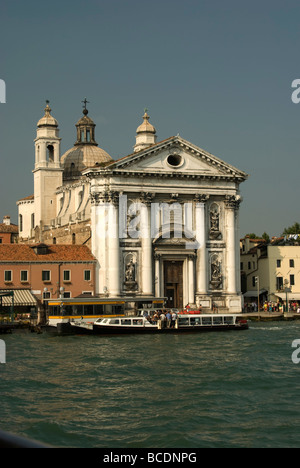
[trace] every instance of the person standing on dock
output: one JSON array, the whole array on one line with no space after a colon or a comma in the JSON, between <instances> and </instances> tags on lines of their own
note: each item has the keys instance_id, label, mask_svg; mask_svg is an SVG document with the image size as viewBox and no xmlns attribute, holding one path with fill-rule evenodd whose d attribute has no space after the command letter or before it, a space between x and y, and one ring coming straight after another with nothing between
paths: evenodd
<instances>
[{"instance_id":1,"label":"person standing on dock","mask_svg":"<svg viewBox=\"0 0 300 468\"><path fill-rule=\"evenodd\" d=\"M171 327L174 328L175 328L175 324L177 319L177 315L175 311L173 311L172 314Z\"/></svg>"},{"instance_id":2,"label":"person standing on dock","mask_svg":"<svg viewBox=\"0 0 300 468\"><path fill-rule=\"evenodd\" d=\"M161 325L162 330L165 326L166 317L163 311L160 316L161 324Z\"/></svg>"},{"instance_id":3,"label":"person standing on dock","mask_svg":"<svg viewBox=\"0 0 300 468\"><path fill-rule=\"evenodd\" d=\"M166 315L167 323L167 328L170 328L171 326L172 315L171 314L169 310Z\"/></svg>"}]
</instances>

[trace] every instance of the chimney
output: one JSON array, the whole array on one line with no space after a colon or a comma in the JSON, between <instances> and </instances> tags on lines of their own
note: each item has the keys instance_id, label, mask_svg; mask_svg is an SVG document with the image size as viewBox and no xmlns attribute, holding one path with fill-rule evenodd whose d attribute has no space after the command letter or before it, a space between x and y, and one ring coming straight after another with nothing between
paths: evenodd
<instances>
[{"instance_id":1,"label":"chimney","mask_svg":"<svg viewBox=\"0 0 300 468\"><path fill-rule=\"evenodd\" d=\"M11 220L9 215L5 215L7 216L4 216L3 220L3 224L8 225L12 224L11 223Z\"/></svg>"}]
</instances>

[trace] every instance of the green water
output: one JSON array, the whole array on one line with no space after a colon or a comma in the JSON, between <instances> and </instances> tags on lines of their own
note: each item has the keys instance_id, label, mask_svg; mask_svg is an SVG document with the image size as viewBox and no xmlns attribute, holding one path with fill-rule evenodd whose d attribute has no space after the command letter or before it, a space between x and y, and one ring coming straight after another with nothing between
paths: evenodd
<instances>
[{"instance_id":1,"label":"green water","mask_svg":"<svg viewBox=\"0 0 300 468\"><path fill-rule=\"evenodd\" d=\"M86 336L58 337L46 334L17 333L1 337L6 343L6 364L0 364L1 418L0 429L61 447L150 448L254 447L300 447L300 366L292 363L292 341L300 338L300 322L273 323L251 323L249 331L185 335L90 337Z\"/></svg>"}]
</instances>

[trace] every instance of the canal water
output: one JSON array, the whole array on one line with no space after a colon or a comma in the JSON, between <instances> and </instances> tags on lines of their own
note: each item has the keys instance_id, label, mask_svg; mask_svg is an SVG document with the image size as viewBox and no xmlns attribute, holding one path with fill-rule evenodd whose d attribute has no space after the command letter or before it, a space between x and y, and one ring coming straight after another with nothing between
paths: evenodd
<instances>
[{"instance_id":1,"label":"canal water","mask_svg":"<svg viewBox=\"0 0 300 468\"><path fill-rule=\"evenodd\" d=\"M248 331L182 335L128 336L95 337L83 336L62 337L24 332L1 337L6 342L6 364L0 364L1 420L0 429L60 447L95 448L163 448L300 447L300 364L292 363L292 342L300 337L300 322L273 322L269 323L251 323Z\"/></svg>"}]
</instances>

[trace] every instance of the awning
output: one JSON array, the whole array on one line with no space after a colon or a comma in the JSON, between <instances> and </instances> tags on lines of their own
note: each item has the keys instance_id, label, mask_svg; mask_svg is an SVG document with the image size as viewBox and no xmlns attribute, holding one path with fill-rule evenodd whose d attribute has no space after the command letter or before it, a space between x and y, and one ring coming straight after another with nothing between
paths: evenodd
<instances>
[{"instance_id":1,"label":"awning","mask_svg":"<svg viewBox=\"0 0 300 468\"><path fill-rule=\"evenodd\" d=\"M287 295L284 291L283 293L279 293L273 294L285 301L287 296L288 300L289 301L293 300L300 301L300 293L298 293L288 292Z\"/></svg>"},{"instance_id":2,"label":"awning","mask_svg":"<svg viewBox=\"0 0 300 468\"><path fill-rule=\"evenodd\" d=\"M252 291L248 291L242 295L245 297L257 297L258 293L257 289ZM259 295L260 295L267 292L267 290L263 289L259 291Z\"/></svg>"},{"instance_id":3,"label":"awning","mask_svg":"<svg viewBox=\"0 0 300 468\"><path fill-rule=\"evenodd\" d=\"M19 289L17 290L0 290L0 304L2 300L2 306L4 307L8 307L12 306L12 300L14 300L14 306L36 306L37 302L36 298L32 295L31 291L26 289ZM13 292L14 294L13 299L12 296L5 296L5 295L1 297L2 293L8 293Z\"/></svg>"}]
</instances>

